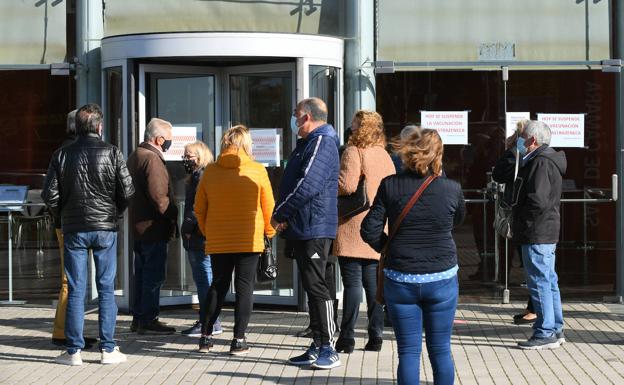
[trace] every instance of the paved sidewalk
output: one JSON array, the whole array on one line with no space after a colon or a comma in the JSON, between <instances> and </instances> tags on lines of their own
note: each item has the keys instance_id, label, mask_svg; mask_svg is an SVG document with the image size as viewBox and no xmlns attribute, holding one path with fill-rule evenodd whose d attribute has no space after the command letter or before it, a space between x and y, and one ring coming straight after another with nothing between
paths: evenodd
<instances>
[{"instance_id":1,"label":"paved sidewalk","mask_svg":"<svg viewBox=\"0 0 624 385\"><path fill-rule=\"evenodd\" d=\"M251 351L247 356L233 357L228 355L233 319L232 309L225 310L222 316L225 333L217 337L215 352L203 355L196 352L197 339L179 335L163 336L141 336L129 332L130 317L123 315L118 318L117 338L122 351L129 355L128 363L109 366L100 365L97 349L83 352L84 365L78 368L53 364L53 358L61 352L50 343L54 309L38 307L0 307L0 384L216 384L396 384L396 346L391 328L386 329L384 346L380 353L362 351L366 338L361 316L354 354L341 354L342 366L330 371L318 371L286 365L287 357L302 352L310 340L294 337L294 333L307 325L307 315L303 313L257 310L253 313L248 335ZM597 304L565 304L564 309L567 343L556 351L524 351L516 348L516 343L529 337L531 330L529 326L515 326L510 322L512 315L520 311L523 305L460 304L452 344L457 384L584 384L624 384L624 317L622 307ZM181 329L193 323L194 310L164 310L161 319ZM421 365L423 383L433 384L431 368L425 353ZM92 312L87 316L86 335L97 335L97 313Z\"/></svg>"}]
</instances>

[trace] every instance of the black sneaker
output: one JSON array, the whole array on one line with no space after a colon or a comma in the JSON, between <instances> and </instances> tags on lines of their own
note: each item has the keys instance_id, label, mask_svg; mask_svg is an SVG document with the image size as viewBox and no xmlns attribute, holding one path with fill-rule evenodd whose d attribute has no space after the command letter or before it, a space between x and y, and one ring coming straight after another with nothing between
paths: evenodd
<instances>
[{"instance_id":1,"label":"black sneaker","mask_svg":"<svg viewBox=\"0 0 624 385\"><path fill-rule=\"evenodd\" d=\"M247 344L246 339L241 340L240 342L237 338L233 339L230 348L230 352L228 352L232 355L243 355L248 353L249 352L249 348Z\"/></svg>"},{"instance_id":2,"label":"black sneaker","mask_svg":"<svg viewBox=\"0 0 624 385\"><path fill-rule=\"evenodd\" d=\"M547 337L538 337L532 336L529 340L520 342L518 343L518 347L522 349L531 350L554 349L559 348L560 344L556 336L553 336Z\"/></svg>"},{"instance_id":3,"label":"black sneaker","mask_svg":"<svg viewBox=\"0 0 624 385\"><path fill-rule=\"evenodd\" d=\"M182 335L185 335L189 337L201 337L201 332L202 326L200 322L196 321L191 327L182 331L181 332Z\"/></svg>"},{"instance_id":4,"label":"black sneaker","mask_svg":"<svg viewBox=\"0 0 624 385\"><path fill-rule=\"evenodd\" d=\"M214 344L213 340L211 336L202 336L199 341L199 347L198 351L201 353L206 353L210 351L213 348Z\"/></svg>"},{"instance_id":5,"label":"black sneaker","mask_svg":"<svg viewBox=\"0 0 624 385\"><path fill-rule=\"evenodd\" d=\"M143 325L139 325L137 330L138 334L171 334L175 333L175 328L166 325L157 319Z\"/></svg>"}]
</instances>

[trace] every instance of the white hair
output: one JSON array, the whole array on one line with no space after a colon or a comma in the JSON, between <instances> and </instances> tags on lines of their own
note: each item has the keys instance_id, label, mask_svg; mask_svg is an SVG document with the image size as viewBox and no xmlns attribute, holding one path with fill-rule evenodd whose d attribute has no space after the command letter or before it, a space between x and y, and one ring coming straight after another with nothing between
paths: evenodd
<instances>
[{"instance_id":1,"label":"white hair","mask_svg":"<svg viewBox=\"0 0 624 385\"><path fill-rule=\"evenodd\" d=\"M422 128L416 125L415 125L409 124L411 125L407 125L401 130L400 134L400 138L401 140L405 140L410 137L413 133L417 132L420 133Z\"/></svg>"},{"instance_id":2,"label":"white hair","mask_svg":"<svg viewBox=\"0 0 624 385\"><path fill-rule=\"evenodd\" d=\"M147 125L146 129L144 133L144 141L149 141L153 139L161 136L165 137L172 129L171 123L165 120L157 118L152 118Z\"/></svg>"},{"instance_id":3,"label":"white hair","mask_svg":"<svg viewBox=\"0 0 624 385\"><path fill-rule=\"evenodd\" d=\"M549 127L545 122L532 120L529 121L524 130L524 135L528 138L534 137L538 145L544 145L542 144L550 145L551 137L551 131Z\"/></svg>"}]
</instances>

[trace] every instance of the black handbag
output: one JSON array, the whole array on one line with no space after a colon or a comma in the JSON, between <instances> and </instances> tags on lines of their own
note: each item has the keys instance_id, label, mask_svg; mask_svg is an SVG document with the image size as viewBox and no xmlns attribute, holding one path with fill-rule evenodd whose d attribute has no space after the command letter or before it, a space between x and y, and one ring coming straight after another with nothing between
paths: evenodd
<instances>
[{"instance_id":1,"label":"black handbag","mask_svg":"<svg viewBox=\"0 0 624 385\"><path fill-rule=\"evenodd\" d=\"M257 272L256 276L258 282L269 282L275 280L277 277L278 269L277 262L277 258L272 247L272 244L268 237L265 236L264 239L265 246L263 251L260 256L257 268Z\"/></svg>"},{"instance_id":2,"label":"black handbag","mask_svg":"<svg viewBox=\"0 0 624 385\"><path fill-rule=\"evenodd\" d=\"M341 196L338 197L338 217L341 219L348 219L369 209L370 207L370 202L368 198L365 175L361 172L360 178L355 192L349 195ZM357 150L360 155L361 166L362 164L362 157L359 149Z\"/></svg>"},{"instance_id":3,"label":"black handbag","mask_svg":"<svg viewBox=\"0 0 624 385\"><path fill-rule=\"evenodd\" d=\"M513 219L513 209L512 205L506 202L500 197L498 197L495 209L495 216L493 224L496 233L502 237L508 239L512 239L513 235L512 229ZM516 159L514 177L514 184L517 177L519 165L519 154L516 149ZM504 188L508 188L507 184Z\"/></svg>"}]
</instances>

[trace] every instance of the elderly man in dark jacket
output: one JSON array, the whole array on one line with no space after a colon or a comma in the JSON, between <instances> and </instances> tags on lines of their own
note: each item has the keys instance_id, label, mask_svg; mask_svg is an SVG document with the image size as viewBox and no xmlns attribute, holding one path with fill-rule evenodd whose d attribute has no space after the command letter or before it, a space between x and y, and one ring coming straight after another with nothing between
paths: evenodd
<instances>
[{"instance_id":1,"label":"elderly man in dark jacket","mask_svg":"<svg viewBox=\"0 0 624 385\"><path fill-rule=\"evenodd\" d=\"M99 306L99 324L101 363L112 364L126 361L126 357L115 344L114 338L117 310L114 295L114 281L116 274L118 217L125 209L130 198L134 192L133 184L122 155L118 148L101 140L103 118L101 109L96 104L88 104L79 109L76 115L76 127L78 138L72 143L62 147L53 154L45 180L42 198L54 216L60 219L64 240L64 265L69 287L65 327L66 345L67 351L56 359L57 363L68 365L82 365L80 351L86 346L83 337L84 315L84 299L86 291L88 250L92 249L95 264Z\"/></svg>"},{"instance_id":2,"label":"elderly man in dark jacket","mask_svg":"<svg viewBox=\"0 0 624 385\"><path fill-rule=\"evenodd\" d=\"M158 320L160 305L160 290L165 280L166 272L167 243L175 234L178 211L172 195L173 191L163 154L170 147L172 140L172 125L163 119L153 118L147 125L144 135L144 140L129 157L128 166L137 191L130 204L130 221L134 230L134 288L133 319L131 330L140 333L170 334L175 332L174 328L166 325Z\"/></svg>"},{"instance_id":3,"label":"elderly man in dark jacket","mask_svg":"<svg viewBox=\"0 0 624 385\"><path fill-rule=\"evenodd\" d=\"M562 189L562 177L566 170L567 164L565 154L549 147L551 136L551 130L544 122L530 121L524 130L518 137L517 148L522 158L517 178L514 183L514 158L508 155L499 160L498 163L507 163L507 167L497 164L496 170L500 171L492 175L495 181L514 186L512 199L513 209L513 223L512 228L514 241L521 245L522 256L527 279L527 284L537 318L533 326L534 332L531 338L518 344L521 349L551 349L559 347L565 340L563 333L563 316L557 275L555 271L555 252L560 230L560 200Z\"/></svg>"},{"instance_id":4,"label":"elderly man in dark jacket","mask_svg":"<svg viewBox=\"0 0 624 385\"><path fill-rule=\"evenodd\" d=\"M290 363L297 365L309 365L321 369L329 369L340 365L339 357L333 347L333 335L335 331L333 301L325 276L332 239L335 239L338 221L337 214L337 192L339 165L338 148L338 139L334 128L327 123L327 108L324 102L317 98L309 98L298 103L291 121L291 130L300 136L295 149L289 158L279 190L280 196L273 214L272 225L281 232L283 237L292 242L294 255L301 274L303 285L309 298L311 323L314 341L305 354L290 358Z\"/></svg>"}]
</instances>

